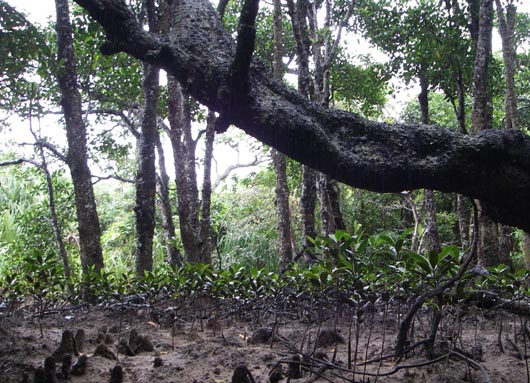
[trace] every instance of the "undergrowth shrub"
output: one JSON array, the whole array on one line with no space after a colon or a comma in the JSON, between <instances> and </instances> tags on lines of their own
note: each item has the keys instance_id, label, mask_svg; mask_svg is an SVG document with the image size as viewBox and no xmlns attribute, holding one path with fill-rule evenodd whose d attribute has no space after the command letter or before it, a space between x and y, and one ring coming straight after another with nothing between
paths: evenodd
<instances>
[{"instance_id":1,"label":"undergrowth shrub","mask_svg":"<svg viewBox=\"0 0 530 383\"><path fill-rule=\"evenodd\" d=\"M366 237L358 227L352 235L341 230L331 235L313 239L311 250L318 260L312 262L296 263L282 273L246 264L240 265L235 264L223 269L217 269L211 265L187 263L180 267L165 265L140 277L131 272L105 270L99 273L90 272L83 278L76 277L70 281L65 280L61 263L48 254L36 251L17 267L0 276L0 292L2 300L14 307L30 296L40 307L60 301L78 301L83 286L89 286L100 303L121 301L133 295L144 301L154 302L164 297L174 299L182 302L202 297L207 297L217 302L241 305L272 304L283 306L296 305L316 307L332 307L338 303L361 305L367 302L386 301L395 299L407 300L435 287L457 273L463 258L462 252L455 246L444 247L441 252L430 251L422 254L411 252L408 247L409 232L397 233L382 233ZM515 298L528 295L528 280L530 271L525 270L514 273L502 265L488 270L484 275L478 276L471 272L466 273L453 289L448 290L444 299L461 301L478 290L489 290L508 298Z\"/></svg>"}]
</instances>

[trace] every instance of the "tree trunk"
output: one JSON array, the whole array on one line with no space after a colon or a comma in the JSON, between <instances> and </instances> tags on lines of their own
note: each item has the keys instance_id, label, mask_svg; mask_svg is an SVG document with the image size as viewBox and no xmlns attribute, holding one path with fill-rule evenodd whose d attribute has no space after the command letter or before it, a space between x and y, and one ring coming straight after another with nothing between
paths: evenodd
<instances>
[{"instance_id":1,"label":"tree trunk","mask_svg":"<svg viewBox=\"0 0 530 383\"><path fill-rule=\"evenodd\" d=\"M204 170L203 174L201 210L200 235L202 245L201 252L201 263L210 264L213 245L211 235L211 196L212 192L211 175L211 167L213 156L213 149L215 134L215 113L209 110L207 121L205 139Z\"/></svg>"},{"instance_id":2,"label":"tree trunk","mask_svg":"<svg viewBox=\"0 0 530 383\"><path fill-rule=\"evenodd\" d=\"M520 132L500 130L482 131L473 135L465 135L445 129L422 125L398 125L369 121L355 114L333 109L325 109L273 79L272 74L263 63L256 59L250 64L248 97L241 98L236 113L232 113L225 122L234 124L250 135L296 160L327 174L343 183L377 192L397 192L422 188L458 193L480 200L492 218L507 224L530 231L530 201L527 197L530 193L530 138ZM176 77L193 97L213 110L221 113L226 103L226 92L234 85L230 71L236 52L234 43L221 24L218 14L207 0L182 0L172 3L177 7L173 23L176 37L157 36L146 31L137 23L135 16L123 0L74 0L89 12L106 30L108 41L100 47L106 55L123 51L164 69Z\"/></svg>"},{"instance_id":3,"label":"tree trunk","mask_svg":"<svg viewBox=\"0 0 530 383\"><path fill-rule=\"evenodd\" d=\"M173 214L169 190L169 177L166 170L165 156L159 134L157 134L156 143L160 176L157 178L157 182L159 193L159 204L162 220L162 228L163 228L166 245L166 250L167 260L170 265L179 266L183 263L183 259L177 247L175 226L173 220Z\"/></svg>"},{"instance_id":4,"label":"tree trunk","mask_svg":"<svg viewBox=\"0 0 530 383\"><path fill-rule=\"evenodd\" d=\"M103 257L100 242L101 230L97 211L90 170L87 162L88 158L86 136L86 127L82 117L81 97L77 85L77 76L73 46L72 27L70 21L70 15L67 0L56 0L56 7L57 19L56 26L58 50L57 54L58 68L57 77L61 94L61 102L65 119L68 148L67 163L70 169L73 183L78 224L82 272L87 276L90 271L99 272L103 267ZM92 300L90 286L86 286L83 295L86 300Z\"/></svg>"},{"instance_id":5,"label":"tree trunk","mask_svg":"<svg viewBox=\"0 0 530 383\"><path fill-rule=\"evenodd\" d=\"M492 129L492 117L493 111L492 96L489 87L489 68L491 60L491 48L493 20L493 0L480 0L480 20L474 68L474 78L473 105L471 121L473 131L476 132L483 130Z\"/></svg>"},{"instance_id":6,"label":"tree trunk","mask_svg":"<svg viewBox=\"0 0 530 383\"><path fill-rule=\"evenodd\" d=\"M523 232L522 249L523 254L524 258L525 266L528 269L530 269L530 234L526 232Z\"/></svg>"},{"instance_id":7,"label":"tree trunk","mask_svg":"<svg viewBox=\"0 0 530 383\"><path fill-rule=\"evenodd\" d=\"M409 206L413 216L414 222L414 227L411 240L411 250L414 252L419 252L420 233L419 232L420 220L420 216L415 202L410 192L405 192L401 194Z\"/></svg>"},{"instance_id":8,"label":"tree trunk","mask_svg":"<svg viewBox=\"0 0 530 383\"><path fill-rule=\"evenodd\" d=\"M480 13L478 35L476 46L476 54L474 70L474 82L472 119L472 130L476 132L484 130L492 129L492 97L489 88L489 67L491 59L491 45L493 21L493 0L480 0ZM479 212L479 243L478 252L479 262L484 266L492 266L498 264L498 252L497 229L496 225L487 215L484 207L478 200Z\"/></svg>"},{"instance_id":9,"label":"tree trunk","mask_svg":"<svg viewBox=\"0 0 530 383\"><path fill-rule=\"evenodd\" d=\"M319 201L320 208L321 226L321 233L326 236L336 232L336 228L335 223L327 190L327 178L325 174L321 173L317 173L316 177L317 181L317 193Z\"/></svg>"},{"instance_id":10,"label":"tree trunk","mask_svg":"<svg viewBox=\"0 0 530 383\"><path fill-rule=\"evenodd\" d=\"M497 12L499 28L502 44L502 48L506 86L505 105L505 129L518 129L517 118L517 102L515 88L515 83L514 79L516 63L516 56L514 38L515 34L516 12L516 6L512 3L507 4L506 9L506 18L504 15L503 7L500 0L495 0Z\"/></svg>"},{"instance_id":11,"label":"tree trunk","mask_svg":"<svg viewBox=\"0 0 530 383\"><path fill-rule=\"evenodd\" d=\"M435 205L434 192L429 189L424 189L424 203L427 215L426 219L427 223L426 228L426 236L428 240L428 244L426 248L437 252L441 252L441 243L439 237L437 225L436 214L436 209Z\"/></svg>"},{"instance_id":12,"label":"tree trunk","mask_svg":"<svg viewBox=\"0 0 530 383\"><path fill-rule=\"evenodd\" d=\"M439 237L436 216L436 209L434 196L434 192L429 189L424 189L424 204L426 211L426 237L428 241L427 249L439 252L441 251L441 245ZM429 83L425 73L422 72L419 77L420 86L421 90L418 96L418 100L420 105L422 124L430 124L428 95L429 89Z\"/></svg>"},{"instance_id":13,"label":"tree trunk","mask_svg":"<svg viewBox=\"0 0 530 383\"><path fill-rule=\"evenodd\" d=\"M144 62L142 85L144 100L144 104L139 145L138 169L136 176L136 204L134 209L135 213L136 233L136 272L139 277L143 276L146 271L152 271L153 265L153 241L155 226L156 182L155 152L158 135L157 130L157 112L159 92L159 68ZM147 16L149 30L156 35L160 33L159 21L156 12L154 0L149 0L144 3Z\"/></svg>"},{"instance_id":14,"label":"tree trunk","mask_svg":"<svg viewBox=\"0 0 530 383\"><path fill-rule=\"evenodd\" d=\"M319 7L323 4L312 3L308 10L309 28L311 32L311 36L314 67L314 90L313 99L321 104L323 107L328 108L330 100L329 68L335 56L336 51L330 48L330 36L324 36L321 30L332 31L331 18L331 4L329 0L325 0L325 15L323 29L319 28L318 19ZM340 191L336 182L327 175L319 172L317 175L317 188L320 205L320 213L322 224L322 234L327 235L334 233L339 229L343 230L345 227L340 206ZM340 33L336 38L338 42L340 38Z\"/></svg>"},{"instance_id":15,"label":"tree trunk","mask_svg":"<svg viewBox=\"0 0 530 383\"><path fill-rule=\"evenodd\" d=\"M138 168L136 178L136 205L134 209L135 213L136 231L137 238L136 243L136 272L139 277L143 276L146 271L152 271L153 265L153 241L155 225L156 174L155 161L155 152L157 137L157 111L159 91L159 69L149 64L144 64L143 84L144 102L144 110L141 128L141 134L139 142L139 149Z\"/></svg>"},{"instance_id":16,"label":"tree trunk","mask_svg":"<svg viewBox=\"0 0 530 383\"><path fill-rule=\"evenodd\" d=\"M298 0L295 5L294 0L287 0L288 11L290 17L296 44L298 67L298 90L304 97L309 98L314 94L314 90L309 69L309 57L311 44L308 33L307 18L309 3L307 0ZM307 239L316 237L315 217L316 195L316 182L317 176L315 171L310 166L302 165L302 184L300 205L302 224L302 252L306 258L312 258L311 254L305 250L312 245Z\"/></svg>"},{"instance_id":17,"label":"tree trunk","mask_svg":"<svg viewBox=\"0 0 530 383\"><path fill-rule=\"evenodd\" d=\"M52 176L49 170L45 154L42 146L39 146L39 153L42 163L41 169L45 175L48 194L51 224L55 239L63 265L65 277L70 280L71 274L71 270L66 249L64 243L62 233L62 228L58 218L55 200L55 193Z\"/></svg>"},{"instance_id":18,"label":"tree trunk","mask_svg":"<svg viewBox=\"0 0 530 383\"><path fill-rule=\"evenodd\" d=\"M291 264L293 259L292 242L291 222L289 200L289 192L287 180L286 161L286 157L274 149L271 152L276 181L275 196L278 223L279 257L280 269L285 269ZM283 77L283 62L282 25L281 0L273 0L274 7L273 20L274 42L274 61L273 72L275 77L280 81Z\"/></svg>"},{"instance_id":19,"label":"tree trunk","mask_svg":"<svg viewBox=\"0 0 530 383\"><path fill-rule=\"evenodd\" d=\"M463 70L461 65L458 65L458 69L455 74L456 96L456 105L454 105L455 114L458 122L458 129L461 134L469 134L466 125L466 93ZM470 226L471 212L465 197L460 194L456 194L456 214L457 216L461 248L466 249L470 244Z\"/></svg>"},{"instance_id":20,"label":"tree trunk","mask_svg":"<svg viewBox=\"0 0 530 383\"><path fill-rule=\"evenodd\" d=\"M308 240L308 238L315 238L317 234L315 224L316 187L316 180L317 178L315 170L308 166L304 165L302 167L302 186L300 204L300 208L302 223L302 251L307 259L313 257L305 250L312 245Z\"/></svg>"},{"instance_id":21,"label":"tree trunk","mask_svg":"<svg viewBox=\"0 0 530 383\"><path fill-rule=\"evenodd\" d=\"M326 184L328 197L330 203L331 211L335 226L336 230L346 230L346 225L343 218L342 210L340 204L340 189L338 183L333 179L326 175L327 180Z\"/></svg>"},{"instance_id":22,"label":"tree trunk","mask_svg":"<svg viewBox=\"0 0 530 383\"><path fill-rule=\"evenodd\" d=\"M470 244L470 218L471 220L469 205L468 207L468 202L464 196L457 194L456 207L460 239L461 248L466 249Z\"/></svg>"},{"instance_id":23,"label":"tree trunk","mask_svg":"<svg viewBox=\"0 0 530 383\"><path fill-rule=\"evenodd\" d=\"M517 102L514 77L515 76L516 58L515 45L514 41L516 17L516 6L512 3L507 4L506 9L506 18L500 0L495 0L497 11L499 30L501 36L506 88L505 103L505 129L518 129L517 116ZM512 234L514 230L510 227L505 225L499 224L499 252L500 262L510 265L512 264L510 254L513 247Z\"/></svg>"},{"instance_id":24,"label":"tree trunk","mask_svg":"<svg viewBox=\"0 0 530 383\"><path fill-rule=\"evenodd\" d=\"M170 131L170 140L172 145L176 178L179 221L181 235L186 261L193 263L199 263L202 259L201 249L203 244L200 238L199 207L197 181L195 167L195 144L191 138L191 117L189 105L189 97L183 93L180 86L174 78L168 77L168 100Z\"/></svg>"},{"instance_id":25,"label":"tree trunk","mask_svg":"<svg viewBox=\"0 0 530 383\"><path fill-rule=\"evenodd\" d=\"M275 198L278 222L279 248L279 256L281 269L284 269L292 263L293 257L292 244L291 225L289 199L289 194L286 170L286 157L282 154L273 149L272 148L271 152L276 178Z\"/></svg>"}]
</instances>

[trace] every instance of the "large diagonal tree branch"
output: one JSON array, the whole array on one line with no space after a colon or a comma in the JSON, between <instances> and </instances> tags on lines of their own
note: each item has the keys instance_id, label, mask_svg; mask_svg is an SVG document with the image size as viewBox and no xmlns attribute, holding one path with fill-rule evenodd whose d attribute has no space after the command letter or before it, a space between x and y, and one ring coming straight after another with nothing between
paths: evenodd
<instances>
[{"instance_id":1,"label":"large diagonal tree branch","mask_svg":"<svg viewBox=\"0 0 530 383\"><path fill-rule=\"evenodd\" d=\"M492 218L530 231L530 138L521 133L512 131L485 131L473 136L465 136L442 128L422 125L392 125L370 121L351 113L320 107L273 79L271 71L255 59L250 72L250 97L240 105L239 113L232 116L232 123L250 135L295 159L350 185L379 192L395 192L420 188L428 188L448 192L456 192L482 200ZM143 30L123 0L75 0L82 6L105 28L109 42L104 48L107 53L122 51L162 68L174 75L189 93L212 110L220 111L223 104L221 89L229 84L231 64L235 55L235 44L223 28L216 12L207 0L179 0L176 6L174 22L175 36L160 37Z\"/></svg>"}]
</instances>

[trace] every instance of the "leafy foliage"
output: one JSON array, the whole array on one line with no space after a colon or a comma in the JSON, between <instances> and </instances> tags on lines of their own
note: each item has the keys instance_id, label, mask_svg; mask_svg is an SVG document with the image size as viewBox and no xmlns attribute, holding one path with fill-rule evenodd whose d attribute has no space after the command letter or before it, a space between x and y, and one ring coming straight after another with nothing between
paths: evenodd
<instances>
[{"instance_id":1,"label":"leafy foliage","mask_svg":"<svg viewBox=\"0 0 530 383\"><path fill-rule=\"evenodd\" d=\"M406 300L436 286L457 273L464 256L456 246L444 247L441 252L430 251L424 254L415 253L408 250L409 230L400 234L388 233L366 236L359 225L353 235L343 231L325 237L318 237L312 240L314 253L318 255L319 260L309 264L296 264L281 274L272 271L268 268L236 264L219 269L203 264L185 264L181 267L165 266L152 273L148 272L142 276L136 276L133 272L119 273L108 271L88 274L84 283L90 283L100 302L125 302L130 300L155 301L165 297L173 299L179 304L206 297L215 301L250 311L270 305L298 310L304 307L313 311L327 310L345 303L359 308L370 302L388 302L392 300ZM79 295L65 297L63 293L65 283L59 262L36 250L21 266L9 273L4 273L0 282L0 295L12 305L30 294L42 305L48 305L63 299L76 299ZM529 271L513 273L503 266L489 269L489 274L484 278L477 278L472 272L464 276L453 290L446 292L443 299L447 301L471 299L477 290L490 289L507 298L528 294ZM81 284L73 283L73 288L80 292Z\"/></svg>"},{"instance_id":2,"label":"leafy foliage","mask_svg":"<svg viewBox=\"0 0 530 383\"><path fill-rule=\"evenodd\" d=\"M379 117L382 113L382 109L386 100L388 75L385 66L381 64L373 63L370 57L366 56L361 58L361 65L351 65L352 59L341 53L334 61L331 71L331 84L333 96L339 107L343 108L346 110L359 113L366 117Z\"/></svg>"},{"instance_id":3,"label":"leafy foliage","mask_svg":"<svg viewBox=\"0 0 530 383\"><path fill-rule=\"evenodd\" d=\"M45 65L52 56L50 48L47 44L45 34L29 22L24 15L17 11L4 1L0 1L0 55L1 59L0 64L0 109L23 115L29 115L30 99L36 106L35 99L42 97L35 93L39 83L38 70L41 65Z\"/></svg>"}]
</instances>

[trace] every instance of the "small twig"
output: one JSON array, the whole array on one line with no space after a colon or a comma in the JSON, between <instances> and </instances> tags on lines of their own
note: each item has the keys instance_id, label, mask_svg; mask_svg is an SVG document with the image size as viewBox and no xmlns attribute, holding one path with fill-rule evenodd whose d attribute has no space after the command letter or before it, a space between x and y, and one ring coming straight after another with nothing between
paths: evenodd
<instances>
[{"instance_id":1,"label":"small twig","mask_svg":"<svg viewBox=\"0 0 530 383\"><path fill-rule=\"evenodd\" d=\"M516 352L516 357L521 360L525 360L526 359L526 355L525 355L517 344L508 336L506 338L508 341L512 346Z\"/></svg>"},{"instance_id":2,"label":"small twig","mask_svg":"<svg viewBox=\"0 0 530 383\"><path fill-rule=\"evenodd\" d=\"M505 353L502 341L503 320L504 316L501 314L499 329L498 335L497 339L499 348L501 352L501 353Z\"/></svg>"},{"instance_id":3,"label":"small twig","mask_svg":"<svg viewBox=\"0 0 530 383\"><path fill-rule=\"evenodd\" d=\"M469 358L462 354L456 351L452 351L448 354L454 355L465 361L469 364L480 370L482 374L484 379L484 383L491 383L491 381L488 373L485 368L481 364L474 360Z\"/></svg>"}]
</instances>

